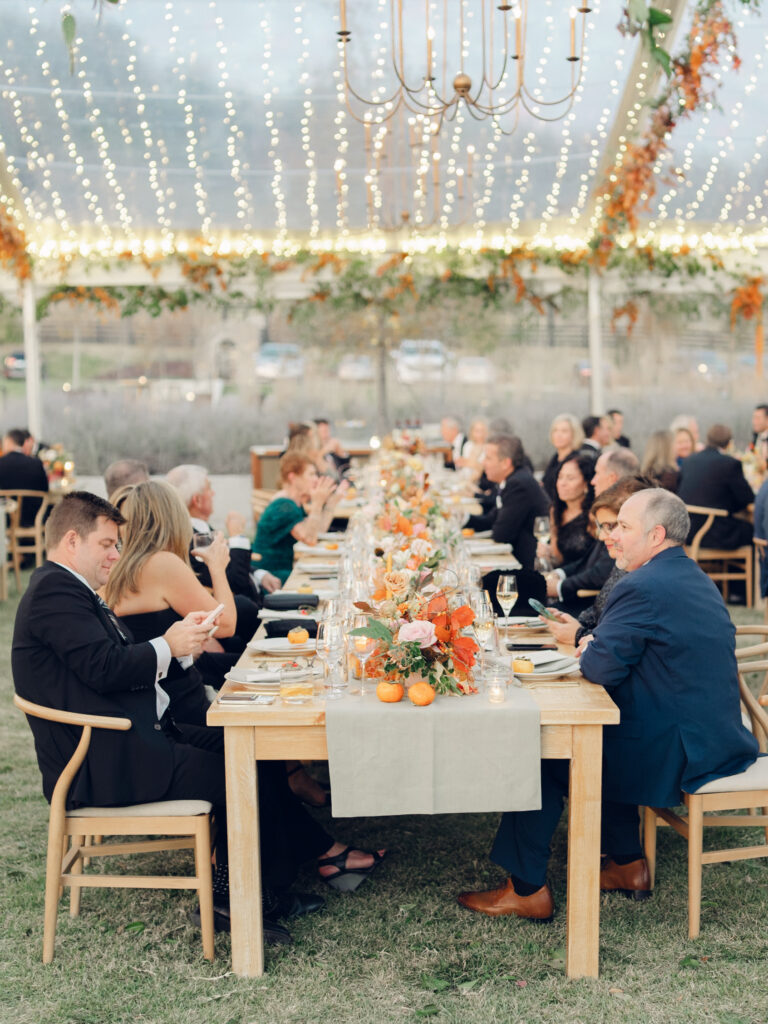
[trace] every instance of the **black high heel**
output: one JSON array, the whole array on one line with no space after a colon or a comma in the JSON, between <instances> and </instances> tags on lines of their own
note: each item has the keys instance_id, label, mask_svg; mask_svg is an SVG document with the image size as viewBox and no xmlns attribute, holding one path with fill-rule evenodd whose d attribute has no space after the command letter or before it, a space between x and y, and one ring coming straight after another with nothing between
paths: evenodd
<instances>
[{"instance_id":1,"label":"black high heel","mask_svg":"<svg viewBox=\"0 0 768 1024\"><path fill-rule=\"evenodd\" d=\"M373 862L368 868L347 868L348 855L353 851L353 846L349 846L333 857L318 858L318 867L334 866L337 872L328 876L321 874L319 875L327 884L341 892L354 892L371 873L380 865L388 853L380 854L376 851L361 851L373 857Z\"/></svg>"}]
</instances>

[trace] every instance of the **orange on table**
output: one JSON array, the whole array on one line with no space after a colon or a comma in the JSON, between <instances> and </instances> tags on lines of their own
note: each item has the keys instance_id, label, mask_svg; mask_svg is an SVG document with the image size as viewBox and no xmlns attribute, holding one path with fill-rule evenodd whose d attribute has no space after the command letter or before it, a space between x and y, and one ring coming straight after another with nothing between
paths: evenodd
<instances>
[{"instance_id":1,"label":"orange on table","mask_svg":"<svg viewBox=\"0 0 768 1024\"><path fill-rule=\"evenodd\" d=\"M376 694L379 700L386 703L392 703L401 701L405 693L403 685L399 683L384 680L377 685L376 690Z\"/></svg>"},{"instance_id":2,"label":"orange on table","mask_svg":"<svg viewBox=\"0 0 768 1024\"><path fill-rule=\"evenodd\" d=\"M429 683L422 681L414 684L408 688L408 696L412 703L417 706L426 706L432 703L435 697L435 690Z\"/></svg>"}]
</instances>

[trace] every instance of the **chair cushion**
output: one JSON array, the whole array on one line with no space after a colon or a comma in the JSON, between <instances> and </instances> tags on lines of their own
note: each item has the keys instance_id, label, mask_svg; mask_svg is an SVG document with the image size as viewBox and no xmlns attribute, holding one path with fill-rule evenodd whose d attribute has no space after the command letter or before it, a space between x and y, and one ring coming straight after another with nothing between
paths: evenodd
<instances>
[{"instance_id":1,"label":"chair cushion","mask_svg":"<svg viewBox=\"0 0 768 1024\"><path fill-rule=\"evenodd\" d=\"M696 795L712 793L723 793L765 789L768 790L768 755L760 755L755 762L744 771L735 775L727 776L708 782L695 791Z\"/></svg>"},{"instance_id":2,"label":"chair cushion","mask_svg":"<svg viewBox=\"0 0 768 1024\"><path fill-rule=\"evenodd\" d=\"M85 818L90 817L169 817L196 816L210 813L212 809L212 804L205 800L186 799L162 801L133 805L106 807L81 807L67 812L67 817Z\"/></svg>"}]
</instances>

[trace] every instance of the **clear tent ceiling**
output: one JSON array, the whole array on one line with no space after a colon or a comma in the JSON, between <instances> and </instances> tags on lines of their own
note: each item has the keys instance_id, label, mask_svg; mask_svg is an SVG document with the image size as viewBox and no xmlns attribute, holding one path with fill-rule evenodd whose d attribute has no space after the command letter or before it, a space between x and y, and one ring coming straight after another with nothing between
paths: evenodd
<instances>
[{"instance_id":1,"label":"clear tent ceiling","mask_svg":"<svg viewBox=\"0 0 768 1024\"><path fill-rule=\"evenodd\" d=\"M531 239L557 235L583 240L592 233L595 190L635 117L651 72L636 61L639 42L619 34L620 3L593 0L589 15L577 14L577 48L583 25L585 44L579 87L563 119L547 124L525 112L499 123L510 135L461 108L432 143L398 114L383 139L378 162L365 152L366 134L373 154L378 130L367 131L345 108L340 76L339 0L126 0L99 13L85 0L68 5L78 20L72 72L61 28L62 3L0 0L0 160L8 168L0 187L15 205L34 249L44 252L86 241L107 250L150 240L169 248L182 233L266 246L401 229L456 238L485 231ZM723 65L716 107L679 124L672 141L673 155L644 222L657 231L751 233L764 230L768 213L768 151L764 112L768 42L766 18L733 4L741 69ZM538 106L568 90L574 65L568 62L570 4L561 0L530 0L525 62L527 83ZM390 57L390 0L347 0L349 79L364 97L385 96L395 89ZM467 73L477 82L480 74L476 56L483 9L493 12L498 73L504 15L485 0L426 0L450 80L459 67L459 9L463 7ZM404 64L417 82L425 64L425 1L404 0ZM688 10L677 33L678 46L691 21ZM448 13L445 40L441 34L444 8Z\"/></svg>"}]
</instances>

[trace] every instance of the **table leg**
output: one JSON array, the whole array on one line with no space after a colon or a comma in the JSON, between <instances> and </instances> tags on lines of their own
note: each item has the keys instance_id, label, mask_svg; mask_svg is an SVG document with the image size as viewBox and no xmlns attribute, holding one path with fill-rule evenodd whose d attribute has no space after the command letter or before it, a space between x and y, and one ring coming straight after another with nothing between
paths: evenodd
<instances>
[{"instance_id":1,"label":"table leg","mask_svg":"<svg viewBox=\"0 0 768 1024\"><path fill-rule=\"evenodd\" d=\"M599 916L600 902L599 879L600 857L602 745L602 726L597 725L573 726L570 776L568 841L566 952L566 973L568 977L597 977L599 966Z\"/></svg>"},{"instance_id":2,"label":"table leg","mask_svg":"<svg viewBox=\"0 0 768 1024\"><path fill-rule=\"evenodd\" d=\"M246 977L258 977L264 973L258 802L258 783L254 729L246 727L225 727L225 753L230 894L232 965L235 974Z\"/></svg>"}]
</instances>

